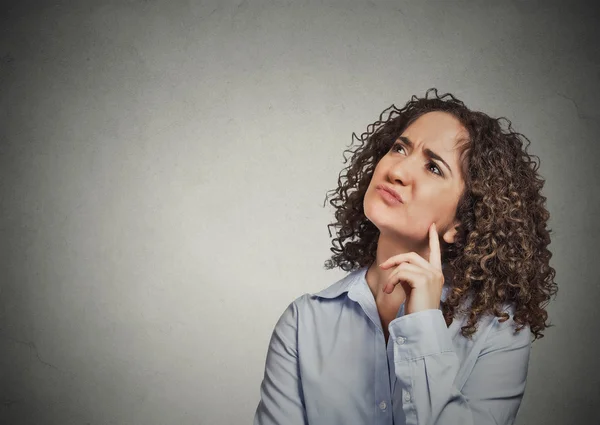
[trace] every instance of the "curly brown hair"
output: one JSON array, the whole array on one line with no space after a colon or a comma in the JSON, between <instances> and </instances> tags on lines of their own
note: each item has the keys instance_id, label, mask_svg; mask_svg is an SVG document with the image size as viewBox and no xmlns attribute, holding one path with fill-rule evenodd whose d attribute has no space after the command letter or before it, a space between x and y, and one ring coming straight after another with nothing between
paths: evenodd
<instances>
[{"instance_id":1,"label":"curly brown hair","mask_svg":"<svg viewBox=\"0 0 600 425\"><path fill-rule=\"evenodd\" d=\"M515 333L529 325L535 340L544 336L541 331L553 325L546 323L548 316L545 308L558 289L554 281L555 271L548 263L553 254L548 250L551 229L546 229L549 216L541 190L545 182L537 173L539 158L526 152L530 142L524 135L513 131L511 122L503 117L495 119L481 112L473 111L451 94L438 95L437 89L429 89L423 98L414 97L400 110L394 104L383 111L375 122L359 137L353 132L350 147L344 151L344 165L348 160L345 154L351 152L350 164L339 173L337 189L328 191L325 201L333 194L329 202L335 209L335 222L328 224L329 236L333 227L337 228L337 237L332 240L332 257L325 262L326 270L338 267L345 271L351 271L372 264L376 257L379 229L364 215L363 200L375 167L405 129L420 116L430 111L444 111L456 117L468 132L469 138L457 146L460 156L465 188L457 206L456 217L460 222L454 243L450 244L440 241L445 275L451 282L451 289L442 305L443 315L448 326L458 314L469 314L468 323L461 328L462 336L469 338L476 332L479 317L491 313L503 322L510 318L503 308L506 303L514 304L514 321L518 326ZM467 299L472 300L468 309L461 306ZM361 143L352 150L354 139Z\"/></svg>"}]
</instances>

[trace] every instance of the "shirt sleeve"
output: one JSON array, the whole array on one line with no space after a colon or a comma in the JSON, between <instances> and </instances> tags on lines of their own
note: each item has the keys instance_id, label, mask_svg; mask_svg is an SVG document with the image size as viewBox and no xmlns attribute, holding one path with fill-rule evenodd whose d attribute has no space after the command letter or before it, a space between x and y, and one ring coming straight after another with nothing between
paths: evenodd
<instances>
[{"instance_id":1,"label":"shirt sleeve","mask_svg":"<svg viewBox=\"0 0 600 425\"><path fill-rule=\"evenodd\" d=\"M282 424L297 425L304 425L308 424L305 412L304 403L299 373L297 343L297 323L298 311L296 303L292 302L283 313L276 324L270 340L266 358L264 376L260 389L260 400L255 413L254 425L278 425Z\"/></svg>"},{"instance_id":2,"label":"shirt sleeve","mask_svg":"<svg viewBox=\"0 0 600 425\"><path fill-rule=\"evenodd\" d=\"M512 318L500 324L498 318L494 318L483 348L476 361L469 376L459 390L455 384L460 364L452 343L451 334L445 323L441 310L430 309L406 315L396 319L390 325L390 337L394 338L394 365L397 378L394 404L400 404L408 425L506 425L513 424L524 394L531 343L529 325L515 335Z\"/></svg>"}]
</instances>

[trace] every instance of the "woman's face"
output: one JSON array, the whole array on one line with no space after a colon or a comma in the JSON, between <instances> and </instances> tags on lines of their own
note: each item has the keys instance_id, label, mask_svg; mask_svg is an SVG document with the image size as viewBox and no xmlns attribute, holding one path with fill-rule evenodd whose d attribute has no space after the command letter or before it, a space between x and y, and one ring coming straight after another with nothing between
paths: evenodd
<instances>
[{"instance_id":1,"label":"woman's face","mask_svg":"<svg viewBox=\"0 0 600 425\"><path fill-rule=\"evenodd\" d=\"M366 217L380 230L381 235L397 241L400 249L404 248L411 250L428 243L428 228L435 221L439 236L449 243L454 242L456 209L465 185L461 172L458 152L456 145L458 141L468 137L468 133L458 120L448 113L435 111L423 115L406 128L390 150L377 164L364 198L364 209ZM381 186L390 188L401 196L402 202L394 201L381 190ZM442 159L428 156L428 150Z\"/></svg>"}]
</instances>

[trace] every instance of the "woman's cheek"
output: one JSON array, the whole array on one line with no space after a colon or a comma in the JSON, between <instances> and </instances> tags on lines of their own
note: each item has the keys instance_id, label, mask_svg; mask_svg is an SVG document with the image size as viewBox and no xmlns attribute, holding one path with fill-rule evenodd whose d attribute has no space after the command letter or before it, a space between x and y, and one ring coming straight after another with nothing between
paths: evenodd
<instances>
[{"instance_id":1,"label":"woman's cheek","mask_svg":"<svg viewBox=\"0 0 600 425\"><path fill-rule=\"evenodd\" d=\"M418 227L419 229L419 233L428 237L429 229L430 225L437 219L432 215L428 214L424 213L426 214L421 215L419 219Z\"/></svg>"}]
</instances>

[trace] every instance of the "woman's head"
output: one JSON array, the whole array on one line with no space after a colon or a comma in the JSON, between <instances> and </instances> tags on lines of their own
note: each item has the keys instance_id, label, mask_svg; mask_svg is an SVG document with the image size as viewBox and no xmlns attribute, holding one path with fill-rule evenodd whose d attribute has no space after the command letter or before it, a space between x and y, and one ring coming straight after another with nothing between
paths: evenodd
<instances>
[{"instance_id":1,"label":"woman's head","mask_svg":"<svg viewBox=\"0 0 600 425\"><path fill-rule=\"evenodd\" d=\"M448 112L435 110L416 115L409 120L385 155L379 159L371 176L369 185L364 195L363 206L366 218L378 228L380 235L379 243L382 243L381 237L387 238L388 244L394 246L394 253L415 251L427 259L426 253L429 243L428 230L431 223L435 222L438 233L445 243L453 243L457 231L456 208L465 188L464 173L465 164L464 149L468 146L469 136L467 130L456 117ZM401 202L395 202L388 198L387 190L395 192L401 197Z\"/></svg>"},{"instance_id":2,"label":"woman's head","mask_svg":"<svg viewBox=\"0 0 600 425\"><path fill-rule=\"evenodd\" d=\"M495 119L483 113L471 110L450 94L440 96L433 88L422 99L415 96L401 109L391 106L359 137L353 135L361 144L351 152L350 164L339 174L338 186L329 202L335 209L336 222L329 225L337 228L338 237L333 239L332 256L325 264L326 268L341 267L345 272L369 265L376 259L378 237L384 233L397 239L402 246L418 252L420 241L427 244L427 228L434 220L442 240L442 260L453 286L442 306L447 325L451 322L465 299L470 297L469 324L463 328L463 335L468 336L476 330L475 323L482 314L489 313L508 318L499 311L508 301L516 306L514 320L522 326L529 324L536 337L541 337L547 315L543 307L557 290L553 280L555 272L548 264L551 254L547 249L550 239L546 224L549 216L541 190L545 181L536 174L538 166L524 146L525 137L512 130L510 121L503 118ZM405 203L400 205L385 204L381 194L376 189L382 185L393 189L404 198ZM441 158L427 157L426 148ZM445 166L441 159L447 162L452 171Z\"/></svg>"}]
</instances>

